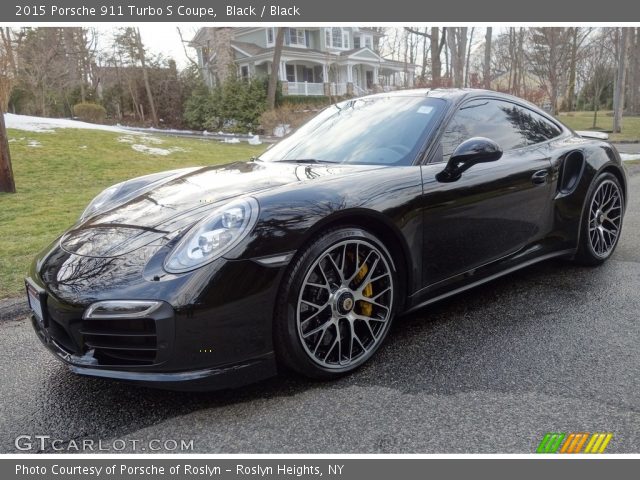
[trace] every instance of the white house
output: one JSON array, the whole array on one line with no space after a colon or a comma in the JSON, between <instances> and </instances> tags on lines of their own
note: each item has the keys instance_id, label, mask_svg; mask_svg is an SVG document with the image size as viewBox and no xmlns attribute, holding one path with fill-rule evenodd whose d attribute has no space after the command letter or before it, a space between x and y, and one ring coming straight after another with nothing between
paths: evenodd
<instances>
[{"instance_id":1,"label":"white house","mask_svg":"<svg viewBox=\"0 0 640 480\"><path fill-rule=\"evenodd\" d=\"M372 29L353 27L287 27L279 70L283 95L361 95L375 91L396 89L401 86L412 86L415 72L415 65L384 58L377 53L380 40L384 34ZM206 27L200 29L191 42L191 46L197 50L199 63L207 83L212 87L219 78L224 78L232 71L220 63L232 64L230 68L236 68L239 76L243 78L269 75L271 71L276 33L275 27L250 28Z\"/></svg>"}]
</instances>

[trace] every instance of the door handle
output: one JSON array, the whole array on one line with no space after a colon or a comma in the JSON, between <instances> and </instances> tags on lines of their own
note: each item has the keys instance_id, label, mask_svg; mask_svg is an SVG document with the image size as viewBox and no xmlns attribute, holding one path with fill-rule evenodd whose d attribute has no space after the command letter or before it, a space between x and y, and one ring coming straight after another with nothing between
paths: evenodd
<instances>
[{"instance_id":1,"label":"door handle","mask_svg":"<svg viewBox=\"0 0 640 480\"><path fill-rule=\"evenodd\" d=\"M531 180L533 184L542 184L546 183L548 172L547 170L539 170L532 175Z\"/></svg>"}]
</instances>

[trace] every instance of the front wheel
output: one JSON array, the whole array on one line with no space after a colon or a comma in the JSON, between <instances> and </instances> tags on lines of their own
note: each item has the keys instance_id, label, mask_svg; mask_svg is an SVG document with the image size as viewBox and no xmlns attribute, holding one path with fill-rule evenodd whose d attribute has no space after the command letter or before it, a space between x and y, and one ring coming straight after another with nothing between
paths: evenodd
<instances>
[{"instance_id":1,"label":"front wheel","mask_svg":"<svg viewBox=\"0 0 640 480\"><path fill-rule=\"evenodd\" d=\"M359 228L340 228L327 232L307 247L291 266L281 288L274 324L274 340L278 359L288 367L311 378L330 379L352 371L368 360L378 349L387 335L393 318L397 292L397 276L391 257L381 241L371 234Z\"/></svg>"},{"instance_id":2,"label":"front wheel","mask_svg":"<svg viewBox=\"0 0 640 480\"><path fill-rule=\"evenodd\" d=\"M576 258L578 262L588 265L597 265L602 263L610 257L618 243L621 231L624 208L623 190L617 177L609 173L604 173L598 176L591 189L586 201L582 222L582 229L580 233L580 241Z\"/></svg>"}]
</instances>

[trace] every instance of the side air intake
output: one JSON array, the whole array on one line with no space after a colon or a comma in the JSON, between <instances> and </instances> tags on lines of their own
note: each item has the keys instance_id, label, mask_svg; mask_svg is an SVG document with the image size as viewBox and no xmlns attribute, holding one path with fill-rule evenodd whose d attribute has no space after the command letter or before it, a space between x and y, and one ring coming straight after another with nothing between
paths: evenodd
<instances>
[{"instance_id":1,"label":"side air intake","mask_svg":"<svg viewBox=\"0 0 640 480\"><path fill-rule=\"evenodd\" d=\"M576 187L583 171L585 162L583 153L580 151L574 151L569 153L568 153L562 165L559 184L559 191L564 194L570 194Z\"/></svg>"}]
</instances>

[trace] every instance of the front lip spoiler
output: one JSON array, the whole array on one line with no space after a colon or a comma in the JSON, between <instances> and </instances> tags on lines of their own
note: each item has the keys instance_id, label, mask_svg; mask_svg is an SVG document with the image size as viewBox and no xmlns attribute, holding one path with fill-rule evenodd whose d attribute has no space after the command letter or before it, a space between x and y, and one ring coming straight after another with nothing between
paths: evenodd
<instances>
[{"instance_id":1,"label":"front lip spoiler","mask_svg":"<svg viewBox=\"0 0 640 480\"><path fill-rule=\"evenodd\" d=\"M270 352L259 357L235 364L205 369L181 372L137 372L100 369L69 364L69 368L72 372L80 375L104 378L127 382L131 382L149 387L173 390L194 391L207 391L234 388L256 382L276 375L277 371L274 352Z\"/></svg>"},{"instance_id":2,"label":"front lip spoiler","mask_svg":"<svg viewBox=\"0 0 640 480\"><path fill-rule=\"evenodd\" d=\"M46 348L56 357L64 362L72 372L80 375L117 380L160 389L183 391L212 391L239 387L272 377L277 375L277 366L274 352L272 351L257 357L233 364L225 365L190 371L172 372L155 372L151 371L139 372L124 370L117 370L100 367L85 366L77 363L82 358L68 352L40 328L32 313L30 319L37 336Z\"/></svg>"}]
</instances>

